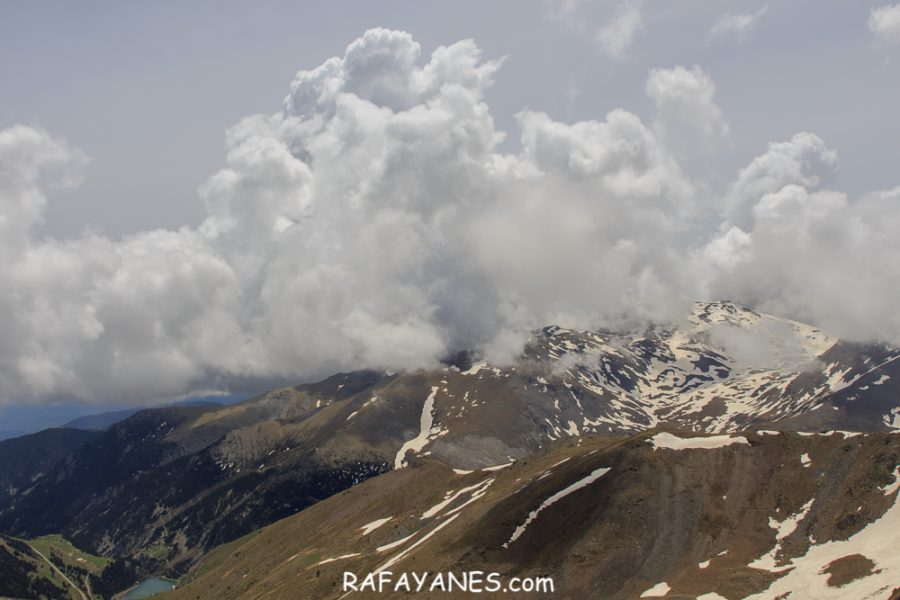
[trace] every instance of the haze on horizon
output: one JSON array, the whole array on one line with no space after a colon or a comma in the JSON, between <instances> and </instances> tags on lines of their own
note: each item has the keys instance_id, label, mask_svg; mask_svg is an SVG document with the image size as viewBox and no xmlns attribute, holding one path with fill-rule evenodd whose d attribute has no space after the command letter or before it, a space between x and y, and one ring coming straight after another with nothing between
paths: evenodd
<instances>
[{"instance_id":1,"label":"haze on horizon","mask_svg":"<svg viewBox=\"0 0 900 600\"><path fill-rule=\"evenodd\" d=\"M577 327L623 327L650 322L679 322L695 300L728 298L850 338L900 343L900 180L898 172L900 5L873 3L689 3L677 10L657 0L592 3L562 0L515 9L512 3L429 14L420 7L393 2L379 15L359 2L305 11L273 2L252 15L230 3L215 12L217 28L197 29L214 9L202 3L183 10L94 3L81 10L43 2L3 7L0 71L9 93L0 98L0 280L0 404L40 403L63 397L104 404L153 402L196 392L250 388L265 382L309 379L345 369L427 367L452 350L472 348L501 363L517 353L531 329L552 323ZM224 160L219 143L227 125Z\"/></svg>"}]
</instances>

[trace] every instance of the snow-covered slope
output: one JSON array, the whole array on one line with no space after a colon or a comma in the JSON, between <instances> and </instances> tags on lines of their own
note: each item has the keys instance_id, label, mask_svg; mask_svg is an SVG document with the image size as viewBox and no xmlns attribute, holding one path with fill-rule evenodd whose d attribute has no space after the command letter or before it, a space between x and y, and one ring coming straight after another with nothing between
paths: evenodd
<instances>
[{"instance_id":1,"label":"snow-covered slope","mask_svg":"<svg viewBox=\"0 0 900 600\"><path fill-rule=\"evenodd\" d=\"M476 468L521 457L549 441L584 434L630 434L661 426L706 433L728 433L750 428L801 430L889 431L900 428L900 350L887 346L846 343L808 325L760 313L732 302L699 303L680 327L652 327L632 333L575 330L551 326L537 332L515 365L499 368L482 361L392 377L348 402L346 427L360 435L389 426L400 435L392 462L402 468L416 456L434 456L460 468Z\"/></svg>"},{"instance_id":2,"label":"snow-covered slope","mask_svg":"<svg viewBox=\"0 0 900 600\"><path fill-rule=\"evenodd\" d=\"M654 328L635 336L548 327L526 352L532 369L543 367L546 372L533 382L559 401L559 416L550 420L551 436L571 432L637 431L661 423L704 432L735 431L755 424L776 422L824 408L834 411L857 412L847 408L851 400L865 403L868 396L880 396L878 386L898 397L892 377L899 369L900 350L885 346L861 346L842 342L811 326L763 314L729 302L699 304L683 328ZM862 428L885 429L893 427L889 409Z\"/></svg>"}]
</instances>

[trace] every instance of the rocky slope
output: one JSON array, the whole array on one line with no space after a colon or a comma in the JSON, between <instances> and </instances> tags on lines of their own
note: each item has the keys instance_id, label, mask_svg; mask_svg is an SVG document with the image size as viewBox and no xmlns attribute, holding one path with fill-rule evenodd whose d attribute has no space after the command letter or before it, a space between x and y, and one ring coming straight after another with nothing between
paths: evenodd
<instances>
[{"instance_id":1,"label":"rocky slope","mask_svg":"<svg viewBox=\"0 0 900 600\"><path fill-rule=\"evenodd\" d=\"M16 438L0 441L0 507L4 506L12 497L24 492L39 480L62 460L80 446L96 439L99 433L67 428L55 428Z\"/></svg>"},{"instance_id":2,"label":"rocky slope","mask_svg":"<svg viewBox=\"0 0 900 600\"><path fill-rule=\"evenodd\" d=\"M556 442L520 461L493 469L459 471L431 458L419 459L406 468L374 478L210 555L197 572L166 598L342 598L343 572L350 571L362 581L367 573L377 572L458 573L473 570L501 573L504 583L512 577L552 576L558 598L765 598L846 598L888 598L900 584L900 504L897 500L900 483L900 436L889 434L799 434L760 431L707 437L685 432L655 431L625 438L587 437ZM455 597L437 589L415 595L417 599ZM346 597L400 597L358 591ZM479 597L511 597L498 592Z\"/></svg>"}]
</instances>

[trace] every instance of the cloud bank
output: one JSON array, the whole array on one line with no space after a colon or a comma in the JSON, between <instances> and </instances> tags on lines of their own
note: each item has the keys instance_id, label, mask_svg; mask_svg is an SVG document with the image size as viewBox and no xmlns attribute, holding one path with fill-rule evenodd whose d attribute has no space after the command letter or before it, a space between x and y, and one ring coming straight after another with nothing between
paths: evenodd
<instances>
[{"instance_id":1,"label":"cloud bank","mask_svg":"<svg viewBox=\"0 0 900 600\"><path fill-rule=\"evenodd\" d=\"M225 164L199 190L208 215L200 227L149 231L115 240L95 234L67 240L38 239L33 232L53 187L76 184L87 160L80 151L39 128L19 126L0 131L0 354L0 398L8 402L72 396L91 401L140 402L201 390L318 377L349 368L426 368L451 351L470 347L499 362L516 355L531 329L552 323L578 327L619 327L651 322L678 322L694 300L726 298L819 324L842 336L900 341L900 318L896 310L900 277L900 188L851 199L826 187L837 169L837 153L811 132L771 144L719 191L685 169L683 143L712 152L729 132L710 77L697 66L652 70L645 86L657 109L648 122L621 108L595 120L564 124L541 112L524 111L517 115L521 150L505 154L484 96L502 62L486 59L470 39L425 54L408 33L374 29L349 45L343 55L297 74L279 113L247 117L227 132Z\"/></svg>"}]
</instances>

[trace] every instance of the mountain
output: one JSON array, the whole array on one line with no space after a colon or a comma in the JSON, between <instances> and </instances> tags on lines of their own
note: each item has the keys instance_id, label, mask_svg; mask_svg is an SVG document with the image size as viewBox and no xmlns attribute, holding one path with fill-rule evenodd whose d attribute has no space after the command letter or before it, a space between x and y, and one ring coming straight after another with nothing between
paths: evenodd
<instances>
[{"instance_id":1,"label":"mountain","mask_svg":"<svg viewBox=\"0 0 900 600\"><path fill-rule=\"evenodd\" d=\"M900 436L888 434L801 434L766 431L710 436L657 430L627 437L593 436L560 440L517 462L478 470L458 470L430 457L417 459L407 467L367 481L243 539L215 551L166 599L247 598L342 598L344 571L354 574L361 587L367 573L392 572L394 584L402 573L431 574L427 586L433 586L437 574L478 571L499 573L505 586L512 577L552 577L555 594L515 594L516 598L544 597L630 599L668 594L668 598L782 598L785 592L798 592L797 598L888 598L900 585L900 503L896 502L900 485ZM414 595L418 598L448 598L446 574L442 588ZM353 593L350 598L399 597L404 594Z\"/></svg>"},{"instance_id":2,"label":"mountain","mask_svg":"<svg viewBox=\"0 0 900 600\"><path fill-rule=\"evenodd\" d=\"M107 406L105 412L96 415L98 405L76 400L61 400L53 403L24 403L0 405L0 423L5 429L0 432L0 441L33 433L47 429L60 428L104 429L113 423L123 419L138 411L149 407L137 407L121 405ZM247 398L246 394L217 394L194 396L172 402L166 406L176 406L198 404L231 404Z\"/></svg>"},{"instance_id":3,"label":"mountain","mask_svg":"<svg viewBox=\"0 0 900 600\"><path fill-rule=\"evenodd\" d=\"M763 314L733 303L701 303L682 325L626 332L588 331L550 327L537 331L514 365L495 366L460 355L453 365L410 373L356 372L336 375L317 383L279 389L231 406L161 408L137 412L73 451L0 508L0 531L25 538L60 532L84 549L107 556L134 558L145 570L178 574L189 571L206 552L302 510L374 476L424 459L465 471L519 461L569 437L634 435L658 427L717 434L756 429L814 431L831 430L885 432L900 429L900 351L887 345L842 342L813 327Z\"/></svg>"},{"instance_id":4,"label":"mountain","mask_svg":"<svg viewBox=\"0 0 900 600\"><path fill-rule=\"evenodd\" d=\"M87 430L105 430L117 423L122 421L141 410L145 410L147 408L136 407L126 409L82 416L67 422L63 427ZM172 404L171 406L192 406L211 407L220 406L220 403L207 400L192 399Z\"/></svg>"},{"instance_id":5,"label":"mountain","mask_svg":"<svg viewBox=\"0 0 900 600\"><path fill-rule=\"evenodd\" d=\"M17 438L0 441L0 507L4 506L12 496L22 493L40 479L58 463L76 448L97 438L97 433L74 429L60 428L47 430Z\"/></svg>"},{"instance_id":6,"label":"mountain","mask_svg":"<svg viewBox=\"0 0 900 600\"><path fill-rule=\"evenodd\" d=\"M248 402L228 407L174 407L141 411L101 433L94 441L75 450L31 488L13 496L11 503L0 512L0 530L25 538L59 532L81 547L105 556L134 556L150 568L184 569L202 551L288 515L389 467L385 453L374 452L362 442L358 447L340 443L320 409L371 384L374 375L363 373L296 389L279 390ZM315 449L334 443L339 451L330 456Z\"/></svg>"},{"instance_id":7,"label":"mountain","mask_svg":"<svg viewBox=\"0 0 900 600\"><path fill-rule=\"evenodd\" d=\"M130 408L121 410L81 416L66 423L64 427L86 430L102 431L138 412L142 408Z\"/></svg>"}]
</instances>

